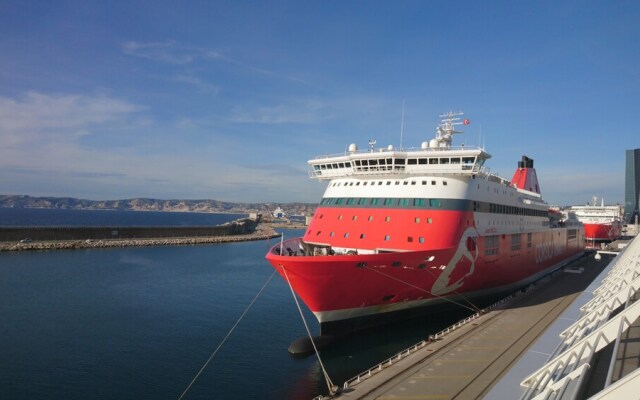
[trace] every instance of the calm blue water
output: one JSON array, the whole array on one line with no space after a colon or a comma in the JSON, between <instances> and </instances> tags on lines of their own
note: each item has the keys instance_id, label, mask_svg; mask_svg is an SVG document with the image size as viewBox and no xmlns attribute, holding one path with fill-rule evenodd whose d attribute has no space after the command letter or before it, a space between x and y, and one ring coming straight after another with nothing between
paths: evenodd
<instances>
[{"instance_id":1,"label":"calm blue water","mask_svg":"<svg viewBox=\"0 0 640 400\"><path fill-rule=\"evenodd\" d=\"M209 213L134 211L90 210L31 209L7 208L0 208L0 226L213 226L247 216L244 214L219 214Z\"/></svg>"},{"instance_id":2,"label":"calm blue water","mask_svg":"<svg viewBox=\"0 0 640 400\"><path fill-rule=\"evenodd\" d=\"M0 399L177 399L273 272L263 256L274 240L217 245L0 253ZM289 344L306 333L287 285L277 274L189 392L185 399L309 399L326 391L315 357L293 358L286 353ZM323 360L334 382L338 384L452 322L440 320L436 325L421 321L412 321L358 334L322 352ZM306 319L316 333L320 330L312 315L305 309ZM286 238L299 234L303 231L285 231Z\"/></svg>"}]
</instances>

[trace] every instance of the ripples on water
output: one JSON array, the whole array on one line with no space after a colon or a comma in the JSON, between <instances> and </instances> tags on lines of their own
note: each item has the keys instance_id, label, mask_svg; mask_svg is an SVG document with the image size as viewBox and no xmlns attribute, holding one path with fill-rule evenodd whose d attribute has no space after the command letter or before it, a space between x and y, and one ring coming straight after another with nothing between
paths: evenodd
<instances>
[{"instance_id":1,"label":"ripples on water","mask_svg":"<svg viewBox=\"0 0 640 400\"><path fill-rule=\"evenodd\" d=\"M0 253L0 339L0 399L177 399L271 274L273 270L263 258L272 241L181 247L160 247L12 253ZM276 275L256 303L189 392L185 399L309 399L326 391L316 358L292 358L287 352L288 344L306 334L288 286ZM354 335L322 352L323 359L334 382L338 384L442 327L414 320ZM317 333L318 327L311 313L304 309L307 320ZM303 231L286 231L287 238Z\"/></svg>"}]
</instances>

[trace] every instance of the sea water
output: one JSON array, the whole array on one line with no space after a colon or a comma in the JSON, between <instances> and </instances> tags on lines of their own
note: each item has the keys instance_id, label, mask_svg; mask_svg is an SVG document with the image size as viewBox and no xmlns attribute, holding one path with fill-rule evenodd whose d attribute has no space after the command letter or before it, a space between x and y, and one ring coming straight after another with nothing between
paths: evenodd
<instances>
[{"instance_id":1,"label":"sea water","mask_svg":"<svg viewBox=\"0 0 640 400\"><path fill-rule=\"evenodd\" d=\"M327 391L316 356L298 358L288 355L289 343L307 334L288 286L263 258L267 249L278 241L262 241L212 245L17 252L0 254L0 399L177 399L237 322L236 327L188 392L184 399L310 399ZM337 385L453 322L439 319L437 321L413 320L353 335L322 351L321 356L331 378ZM301 304L304 316L315 335L320 330L312 314ZM302 230L284 230L285 237L299 236ZM245 310L264 286L263 291L250 309Z\"/></svg>"}]
</instances>

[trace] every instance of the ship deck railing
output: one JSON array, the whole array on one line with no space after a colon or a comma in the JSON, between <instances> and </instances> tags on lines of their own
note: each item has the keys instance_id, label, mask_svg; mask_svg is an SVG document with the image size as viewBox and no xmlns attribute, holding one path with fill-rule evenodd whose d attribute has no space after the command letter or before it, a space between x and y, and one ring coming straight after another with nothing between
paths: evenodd
<instances>
[{"instance_id":1,"label":"ship deck railing","mask_svg":"<svg viewBox=\"0 0 640 400\"><path fill-rule=\"evenodd\" d=\"M360 176L373 176L403 174L408 176L413 175L473 175L509 185L509 181L496 175L490 173L489 169L478 164L462 164L432 165L385 165L363 166L351 166L335 169L315 169L308 171L309 178L325 179L346 178Z\"/></svg>"},{"instance_id":2,"label":"ship deck railing","mask_svg":"<svg viewBox=\"0 0 640 400\"><path fill-rule=\"evenodd\" d=\"M374 153L378 154L383 153L421 153L428 154L432 152L455 151L480 150L484 152L484 148L476 146L469 146L464 145L460 146L438 147L429 147L425 149L421 147L414 147L398 149L392 148L363 149L352 151L346 151L343 153L339 153L319 155L315 156L313 160L346 157L353 155L361 155Z\"/></svg>"}]
</instances>

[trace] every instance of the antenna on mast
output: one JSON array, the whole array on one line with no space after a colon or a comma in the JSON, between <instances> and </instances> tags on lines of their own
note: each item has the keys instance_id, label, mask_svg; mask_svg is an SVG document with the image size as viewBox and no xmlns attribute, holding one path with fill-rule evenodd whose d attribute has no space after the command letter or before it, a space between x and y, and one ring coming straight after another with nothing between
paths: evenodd
<instances>
[{"instance_id":1,"label":"antenna on mast","mask_svg":"<svg viewBox=\"0 0 640 400\"><path fill-rule=\"evenodd\" d=\"M405 101L403 98L402 108L401 121L400 140L400 151L404 150L403 149L403 131L404 113Z\"/></svg>"}]
</instances>

